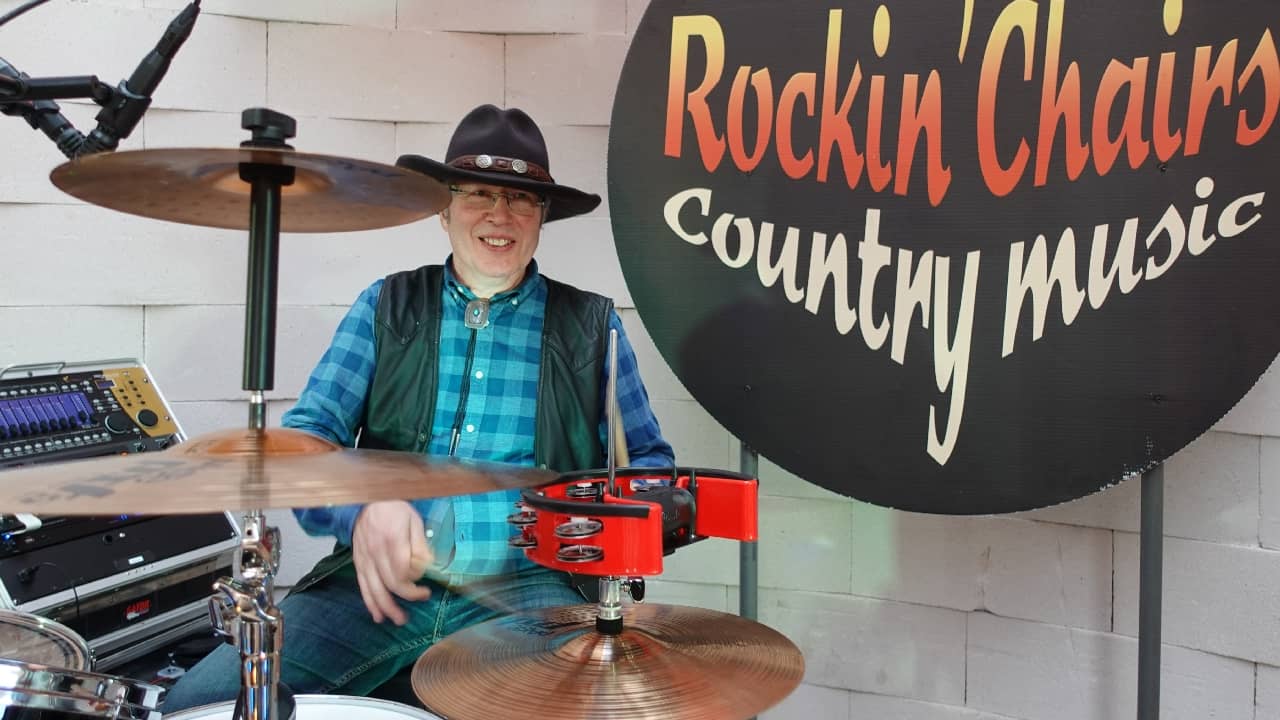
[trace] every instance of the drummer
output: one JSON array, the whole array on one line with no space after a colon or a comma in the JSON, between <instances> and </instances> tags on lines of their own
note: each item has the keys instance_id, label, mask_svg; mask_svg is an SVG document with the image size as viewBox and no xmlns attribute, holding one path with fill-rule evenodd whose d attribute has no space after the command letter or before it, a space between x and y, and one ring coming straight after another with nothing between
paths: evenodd
<instances>
[{"instance_id":1,"label":"drummer","mask_svg":"<svg viewBox=\"0 0 1280 720\"><path fill-rule=\"evenodd\" d=\"M521 110L484 105L465 115L453 135L443 163L416 155L403 155L396 164L447 183L453 199L439 217L453 250L443 264L397 273L373 282L355 301L283 424L344 444L542 467L562 472L600 468L606 464L607 424L605 420L609 330L618 331L617 392L630 466L673 466L673 451L660 432L619 317L610 299L568 286L543 275L534 259L543 224L591 212L601 197L553 181L544 138L534 121ZM452 632L508 612L582 603L566 574L535 565L507 543L515 529L506 522L520 493L508 491L473 496L294 511L307 533L337 538L334 553L320 561L281 604L285 629L281 681L295 693L367 695L415 661L432 644ZM224 644L195 666L169 691L164 711L235 699L240 687L237 650Z\"/></svg>"}]
</instances>

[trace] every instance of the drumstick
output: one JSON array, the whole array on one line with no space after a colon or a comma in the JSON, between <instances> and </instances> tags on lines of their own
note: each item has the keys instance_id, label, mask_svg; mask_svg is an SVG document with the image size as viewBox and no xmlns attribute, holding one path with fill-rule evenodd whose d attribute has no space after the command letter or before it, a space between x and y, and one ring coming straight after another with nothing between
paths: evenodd
<instances>
[{"instance_id":1,"label":"drumstick","mask_svg":"<svg viewBox=\"0 0 1280 720\"><path fill-rule=\"evenodd\" d=\"M613 423L614 433L613 431L614 450L617 466L624 467L629 466L629 454L626 441L625 432L620 415L617 411L616 398L612 408L610 423Z\"/></svg>"}]
</instances>

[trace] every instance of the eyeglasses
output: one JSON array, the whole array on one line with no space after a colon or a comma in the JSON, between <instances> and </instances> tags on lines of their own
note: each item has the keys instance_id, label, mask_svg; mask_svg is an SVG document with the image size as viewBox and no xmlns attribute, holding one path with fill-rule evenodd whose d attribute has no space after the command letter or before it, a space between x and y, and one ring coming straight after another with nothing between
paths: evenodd
<instances>
[{"instance_id":1,"label":"eyeglasses","mask_svg":"<svg viewBox=\"0 0 1280 720\"><path fill-rule=\"evenodd\" d=\"M513 214L528 216L535 214L546 202L531 193L518 191L506 192L499 192L482 189L467 189L454 186L450 186L450 191L460 198L461 205L466 209L476 211L486 211L496 209L499 198L505 198L509 209Z\"/></svg>"}]
</instances>

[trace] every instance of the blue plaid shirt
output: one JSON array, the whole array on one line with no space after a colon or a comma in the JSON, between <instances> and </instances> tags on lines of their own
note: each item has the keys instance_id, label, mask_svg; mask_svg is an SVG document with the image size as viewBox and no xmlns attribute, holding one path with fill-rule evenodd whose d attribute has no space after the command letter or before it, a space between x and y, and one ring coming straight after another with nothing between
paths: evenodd
<instances>
[{"instance_id":1,"label":"blue plaid shirt","mask_svg":"<svg viewBox=\"0 0 1280 720\"><path fill-rule=\"evenodd\" d=\"M476 296L454 276L446 262L436 407L428 453L446 456L456 427L459 433L454 454L459 457L523 465L533 465L536 401L547 285L533 262L520 286L490 298L489 326L475 332L474 348L467 358L473 331L463 325L465 305ZM295 407L285 414L282 425L313 433L349 447L353 445L375 369L374 316L383 283L380 279L364 290L341 322L332 342L311 375ZM430 531L437 569L459 574L507 574L531 564L521 551L507 544L515 529L506 522L520 491L504 491L486 494L412 501ZM672 448L662 437L617 312L610 317L610 328L618 330L618 400L632 466L669 466L674 463ZM359 505L294 510L302 527L311 535L331 535L349 546ZM460 422L458 408L469 366L469 389ZM602 445L607 442L607 424L602 416L599 429ZM607 367L601 382L602 395L608 380Z\"/></svg>"}]
</instances>

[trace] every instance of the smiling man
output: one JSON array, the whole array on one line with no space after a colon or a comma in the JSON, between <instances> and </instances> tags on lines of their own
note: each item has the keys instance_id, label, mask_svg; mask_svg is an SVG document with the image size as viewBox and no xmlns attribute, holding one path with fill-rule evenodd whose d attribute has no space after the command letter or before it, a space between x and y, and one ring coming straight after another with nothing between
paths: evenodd
<instances>
[{"instance_id":1,"label":"smiling man","mask_svg":"<svg viewBox=\"0 0 1280 720\"><path fill-rule=\"evenodd\" d=\"M546 278L533 259L545 223L591 212L601 197L554 182L542 133L525 112L486 105L473 110L459 123L443 163L415 155L401 156L397 164L449 183L452 199L440 216L453 252L443 265L425 266L374 281L356 300L283 424L342 444L543 467L562 472L605 466L608 331L619 331L616 393L631 466L672 466L673 450L662 437L612 300ZM567 575L535 565L508 542L516 530L507 522L519 490L452 498L295 510L302 527L312 534L334 536L336 545L279 605L286 620L280 680L294 692L367 695L413 663L431 644L448 634L507 612L581 603ZM235 699L239 688L238 655L232 646L222 646L189 671L168 694L164 711Z\"/></svg>"}]
</instances>

